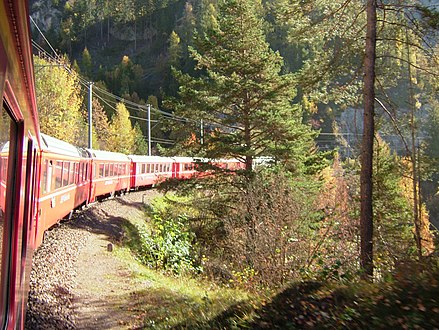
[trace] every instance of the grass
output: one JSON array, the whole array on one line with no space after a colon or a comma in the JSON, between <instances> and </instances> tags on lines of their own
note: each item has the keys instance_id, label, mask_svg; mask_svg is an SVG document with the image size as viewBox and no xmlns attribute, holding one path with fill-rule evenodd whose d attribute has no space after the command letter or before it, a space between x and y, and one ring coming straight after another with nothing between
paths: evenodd
<instances>
[{"instance_id":1,"label":"grass","mask_svg":"<svg viewBox=\"0 0 439 330\"><path fill-rule=\"evenodd\" d=\"M407 270L410 276L396 277L384 282L375 283L305 282L293 283L268 298L264 295L258 296L234 289L219 287L212 283L185 277L168 276L152 270L136 262L127 248L118 248L117 255L130 264L137 283L143 284L144 289L137 291L133 297L136 301L135 308L143 320L140 328L169 329L303 329L311 328L324 329L439 329L439 273L436 267L421 272Z\"/></svg>"},{"instance_id":2,"label":"grass","mask_svg":"<svg viewBox=\"0 0 439 330\"><path fill-rule=\"evenodd\" d=\"M135 223L139 223L137 219L126 228L126 233L129 238L130 246L116 248L117 255L129 265L134 275L138 287L131 297L134 302L131 307L139 319L139 328L172 329L305 329L309 328L326 329L439 329L439 262L434 258L429 266L423 267L415 263L402 271L373 284L361 282L352 283L332 282L302 282L292 283L269 297L265 294L253 295L239 290L218 286L214 283L185 276L174 276L155 271L141 264L133 257L132 250L138 238Z\"/></svg>"},{"instance_id":3,"label":"grass","mask_svg":"<svg viewBox=\"0 0 439 330\"><path fill-rule=\"evenodd\" d=\"M237 318L226 318L228 323L227 328L239 327L239 323L245 323L251 316L246 313L253 310L252 303L253 298L248 293L235 289L220 287L210 282L197 280L186 276L174 277L152 270L138 262L132 255L128 248L120 247L115 250L115 254L129 266L138 285L131 298L136 302L131 307L137 315L143 319L141 328L167 329L171 328L190 329L199 329L215 328L215 324L222 324L224 320L222 316L229 310L233 310Z\"/></svg>"}]
</instances>

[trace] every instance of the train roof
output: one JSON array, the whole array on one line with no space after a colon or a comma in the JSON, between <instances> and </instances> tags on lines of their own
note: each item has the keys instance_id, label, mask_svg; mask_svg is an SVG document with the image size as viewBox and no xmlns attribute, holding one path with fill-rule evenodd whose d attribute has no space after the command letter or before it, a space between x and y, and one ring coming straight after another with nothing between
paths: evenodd
<instances>
[{"instance_id":1,"label":"train roof","mask_svg":"<svg viewBox=\"0 0 439 330\"><path fill-rule=\"evenodd\" d=\"M191 157L187 157L177 156L172 158L176 161L174 162L187 163L196 162L197 160L198 159Z\"/></svg>"},{"instance_id":2,"label":"train roof","mask_svg":"<svg viewBox=\"0 0 439 330\"><path fill-rule=\"evenodd\" d=\"M90 149L86 149L89 154L91 158L96 159L104 160L119 161L128 161L130 160L127 155L121 153L105 151L101 150Z\"/></svg>"},{"instance_id":3,"label":"train roof","mask_svg":"<svg viewBox=\"0 0 439 330\"><path fill-rule=\"evenodd\" d=\"M165 163L163 162L170 163L168 162L172 163L175 162L174 158L168 157L156 156L136 155L129 155L128 157L134 162L142 162L149 163L153 162L158 163Z\"/></svg>"},{"instance_id":4,"label":"train roof","mask_svg":"<svg viewBox=\"0 0 439 330\"><path fill-rule=\"evenodd\" d=\"M75 157L85 157L81 149L71 144L45 134L41 133L42 141L43 142L42 146L42 150L47 152L51 152L64 155Z\"/></svg>"}]
</instances>

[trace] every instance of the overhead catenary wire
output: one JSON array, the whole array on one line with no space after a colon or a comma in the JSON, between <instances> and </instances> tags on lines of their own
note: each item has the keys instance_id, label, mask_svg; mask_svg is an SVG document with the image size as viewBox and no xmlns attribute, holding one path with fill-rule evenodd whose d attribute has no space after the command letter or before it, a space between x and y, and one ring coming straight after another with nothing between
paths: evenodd
<instances>
[{"instance_id":1,"label":"overhead catenary wire","mask_svg":"<svg viewBox=\"0 0 439 330\"><path fill-rule=\"evenodd\" d=\"M35 48L36 48L46 56L52 60L58 63L70 74L74 74L82 84L84 86L88 88L90 82L88 80L72 70L71 68L64 63L60 63L60 57L51 45L47 38L46 38L41 30L37 26L34 20L32 20L33 24L37 27L37 29L44 39L49 46L52 51L55 55L53 56L50 54L34 41L32 41ZM125 104L126 107L132 110L138 111L142 112L147 113L147 105L143 104L139 104L125 99L121 97L103 89L98 86L94 85L93 90L97 91L107 96ZM182 123L199 124L199 120L195 119L178 116L159 109L155 108L151 106L150 109L153 112L160 114L166 118L171 120L180 122ZM213 127L223 127L230 128L229 126L221 123L215 122L205 122L205 126L209 125ZM238 129L240 127L234 127ZM110 107L113 109L115 107ZM95 95L98 93L94 93Z\"/></svg>"},{"instance_id":2,"label":"overhead catenary wire","mask_svg":"<svg viewBox=\"0 0 439 330\"><path fill-rule=\"evenodd\" d=\"M54 55L47 52L43 47L33 40L32 39L32 44L38 51L42 53L48 58L56 62L62 66L69 74L73 74L71 68L66 65L60 62L60 56L55 50L49 41L41 30L31 16L29 17L36 28L50 48ZM147 113L146 105L140 104L127 100L122 97L118 96L99 87L95 85L93 89L98 91L127 105L133 106L130 109L136 110ZM182 122L198 122L195 120L191 119L173 115L173 114L155 108L151 106L151 111L161 114L169 119L176 120ZM81 84L88 87L89 81L77 73L75 71L74 75L75 74Z\"/></svg>"}]
</instances>

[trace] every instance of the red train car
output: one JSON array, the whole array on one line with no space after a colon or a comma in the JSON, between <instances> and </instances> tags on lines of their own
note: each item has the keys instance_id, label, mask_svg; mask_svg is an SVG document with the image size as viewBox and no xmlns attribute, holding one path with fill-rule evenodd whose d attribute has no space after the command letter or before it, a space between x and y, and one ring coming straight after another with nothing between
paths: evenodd
<instances>
[{"instance_id":1,"label":"red train car","mask_svg":"<svg viewBox=\"0 0 439 330\"><path fill-rule=\"evenodd\" d=\"M175 177L175 173L173 172L175 160L173 158L154 156L147 156L131 155L128 156L132 163L131 168L131 189L135 189L145 187L150 187L159 182L164 180L168 178Z\"/></svg>"},{"instance_id":2,"label":"red train car","mask_svg":"<svg viewBox=\"0 0 439 330\"><path fill-rule=\"evenodd\" d=\"M194 158L190 157L173 157L175 164L174 162L173 177L175 177L181 179L185 179L189 178L193 176L197 173L197 166L196 161Z\"/></svg>"},{"instance_id":3,"label":"red train car","mask_svg":"<svg viewBox=\"0 0 439 330\"><path fill-rule=\"evenodd\" d=\"M0 255L1 259L0 270L0 328L5 329L23 328L29 275L34 244L36 205L35 196L38 196L38 155L40 143L38 118L35 101L32 59L29 30L28 1L6 0L0 0L0 98L2 102L0 108L0 138L1 162L0 181L2 185L0 219Z\"/></svg>"},{"instance_id":4,"label":"red train car","mask_svg":"<svg viewBox=\"0 0 439 330\"><path fill-rule=\"evenodd\" d=\"M91 159L91 183L90 188L89 201L93 202L100 198L111 196L117 193L123 193L129 191L130 187L130 181L131 177L130 173L131 167L131 162L127 155L119 153L98 150L86 149Z\"/></svg>"},{"instance_id":5,"label":"red train car","mask_svg":"<svg viewBox=\"0 0 439 330\"><path fill-rule=\"evenodd\" d=\"M38 201L38 210L36 240L38 246L42 241L44 231L52 226L61 219L71 214L73 210L89 202L90 184L89 167L90 160L84 151L70 144L55 138L42 134L41 167L40 190L40 197Z\"/></svg>"}]
</instances>

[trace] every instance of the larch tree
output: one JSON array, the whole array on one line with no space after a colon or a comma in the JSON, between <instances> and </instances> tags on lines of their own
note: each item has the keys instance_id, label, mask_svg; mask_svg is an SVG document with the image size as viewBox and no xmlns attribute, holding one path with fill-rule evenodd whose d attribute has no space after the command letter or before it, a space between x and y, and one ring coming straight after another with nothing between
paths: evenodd
<instances>
[{"instance_id":1,"label":"larch tree","mask_svg":"<svg viewBox=\"0 0 439 330\"><path fill-rule=\"evenodd\" d=\"M93 131L93 144L94 148L104 150L108 150L108 144L111 133L108 118L104 109L97 98L93 98L93 105L92 107L93 111L92 115L94 128Z\"/></svg>"},{"instance_id":2,"label":"larch tree","mask_svg":"<svg viewBox=\"0 0 439 330\"><path fill-rule=\"evenodd\" d=\"M85 47L82 53L82 59L81 64L82 72L86 74L88 76L90 76L92 72L92 59L89 51L87 47Z\"/></svg>"},{"instance_id":3,"label":"larch tree","mask_svg":"<svg viewBox=\"0 0 439 330\"><path fill-rule=\"evenodd\" d=\"M134 137L133 130L131 122L129 118L129 113L127 109L123 103L118 103L116 107L116 111L113 116L111 120L110 127L111 135L109 139L108 144L110 151L119 152L127 154L132 154L134 150Z\"/></svg>"},{"instance_id":4,"label":"larch tree","mask_svg":"<svg viewBox=\"0 0 439 330\"><path fill-rule=\"evenodd\" d=\"M260 156L268 156L287 165L292 170L298 171L313 147L312 132L308 126L302 123L302 109L291 102L296 94L294 79L292 75L282 75L283 60L279 53L272 50L266 40L264 29L264 21L260 15L261 1L237 0L224 0L219 3L216 23L206 27L204 33L196 35L195 46L189 50L199 72L199 77L194 77L175 70L176 78L180 85L178 101L174 100L172 105L177 115L191 119L195 126L187 125L188 134L184 136L185 140L199 128L201 118L205 124L204 144L202 148L206 156L211 158L232 157L240 158L244 162L247 172L251 172L254 158ZM200 147L200 143L193 146Z\"/></svg>"},{"instance_id":5,"label":"larch tree","mask_svg":"<svg viewBox=\"0 0 439 330\"><path fill-rule=\"evenodd\" d=\"M144 136L140 126L137 122L134 126L133 130L134 138L134 148L133 153L139 155L148 155L148 143Z\"/></svg>"},{"instance_id":6,"label":"larch tree","mask_svg":"<svg viewBox=\"0 0 439 330\"><path fill-rule=\"evenodd\" d=\"M64 67L36 56L35 55L34 62L37 69L35 77L36 83L36 92L39 114L41 131L47 134L70 143L77 143L82 132L83 122L81 112L82 98L80 92L81 88L77 74L72 70L66 69L70 65L66 62Z\"/></svg>"}]
</instances>

